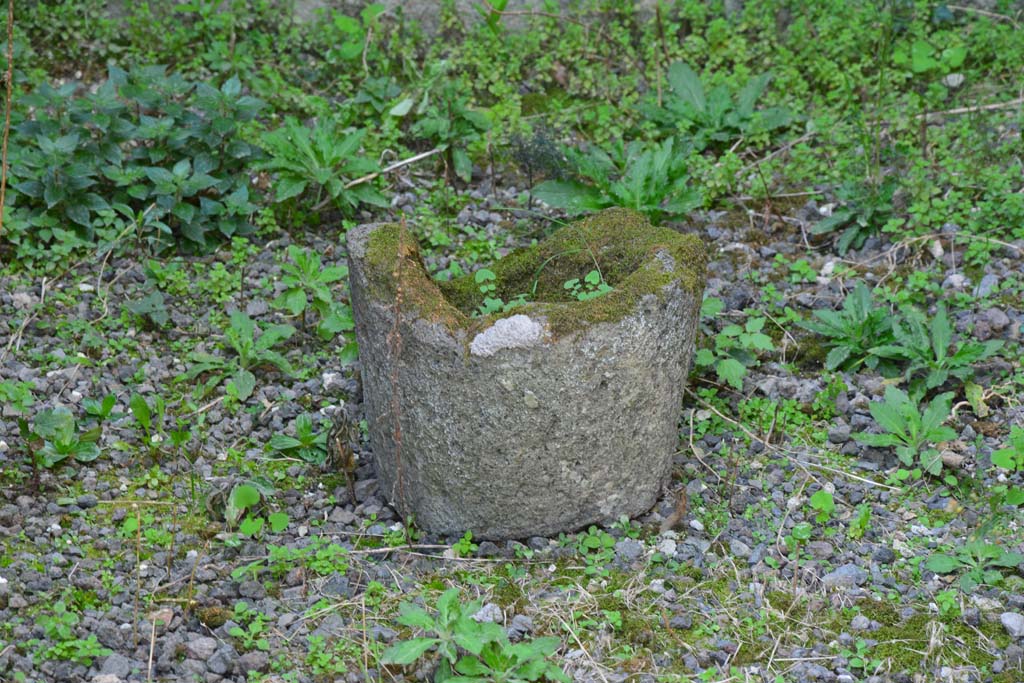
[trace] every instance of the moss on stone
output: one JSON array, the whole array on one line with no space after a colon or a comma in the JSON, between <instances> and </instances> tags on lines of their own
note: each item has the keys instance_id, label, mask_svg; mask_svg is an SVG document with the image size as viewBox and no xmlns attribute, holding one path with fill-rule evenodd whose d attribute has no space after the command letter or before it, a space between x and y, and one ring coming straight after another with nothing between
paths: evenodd
<instances>
[{"instance_id":1,"label":"moss on stone","mask_svg":"<svg viewBox=\"0 0 1024 683\"><path fill-rule=\"evenodd\" d=\"M940 622L942 631L938 643L942 644L941 653L933 650L930 655L931 661L961 660L978 667L990 667L995 658L986 648L983 641L990 640L1000 648L1005 648L1008 643L1008 638L999 625L983 620L977 630L956 619L944 621L931 614L917 614L903 621L883 627L871 633L871 638L879 642L871 651L871 657L877 657L887 663L891 671L919 671L924 664L931 642L932 622Z\"/></svg>"},{"instance_id":2,"label":"moss on stone","mask_svg":"<svg viewBox=\"0 0 1024 683\"><path fill-rule=\"evenodd\" d=\"M570 334L592 324L617 321L632 313L645 295L664 296L663 288L674 282L699 297L703 289L707 256L700 238L653 226L641 214L625 209L610 209L562 228L535 246L517 250L490 267L496 276L496 297L508 302L525 293L530 302L504 313L478 318L470 317L484 300L472 273L448 282L433 282L422 264L414 237L396 225L382 226L371 235L367 245L367 274L373 296L390 301L396 296L399 266L401 273L403 307L453 330L460 328L470 332L490 326L495 320L519 313L546 318L555 337ZM583 277L596 267L614 291L583 302L571 299L564 288L565 281ZM674 270L667 270L657 255L668 256L675 264Z\"/></svg>"}]
</instances>

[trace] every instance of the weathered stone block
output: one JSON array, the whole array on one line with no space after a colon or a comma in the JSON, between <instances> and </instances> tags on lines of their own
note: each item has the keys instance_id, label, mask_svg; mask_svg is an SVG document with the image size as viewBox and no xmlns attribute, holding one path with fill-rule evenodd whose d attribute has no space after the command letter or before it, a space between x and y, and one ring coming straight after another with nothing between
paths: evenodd
<instances>
[{"instance_id":1,"label":"weathered stone block","mask_svg":"<svg viewBox=\"0 0 1024 683\"><path fill-rule=\"evenodd\" d=\"M554 534L645 512L655 503L678 446L678 423L682 394L693 349L704 283L706 255L699 238L651 226L644 217L629 210L612 209L561 229L536 246L514 252L494 265L496 295L507 302L524 292L532 301L503 314L471 318L484 296L471 275L449 282L432 281L419 259L415 238L397 224L362 225L348 233L352 302L360 351L365 403L375 464L385 496L404 515L413 514L417 526L439 534L472 531L475 537L492 539ZM587 301L570 300L563 284L596 268L614 291Z\"/></svg>"}]
</instances>

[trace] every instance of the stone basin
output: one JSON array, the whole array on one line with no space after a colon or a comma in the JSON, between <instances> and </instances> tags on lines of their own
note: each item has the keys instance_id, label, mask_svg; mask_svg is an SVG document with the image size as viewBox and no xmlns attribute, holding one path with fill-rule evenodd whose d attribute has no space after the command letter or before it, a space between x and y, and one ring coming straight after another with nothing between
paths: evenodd
<instances>
[{"instance_id":1,"label":"stone basin","mask_svg":"<svg viewBox=\"0 0 1024 683\"><path fill-rule=\"evenodd\" d=\"M651 225L642 215L625 209L610 209L560 229L533 247L516 251L493 265L495 291L487 295L508 301L527 293L529 302L500 313L474 317L485 297L472 274L445 283L432 280L423 266L411 227L394 224L366 224L348 232L352 304L360 353L364 398L374 463L383 492L393 506L422 529L443 535L472 531L475 538L500 539L552 535L643 513L652 507L667 480L678 441L681 400L694 345L705 278L706 254L699 238ZM613 291L585 301L572 298L564 284L597 269Z\"/></svg>"}]
</instances>

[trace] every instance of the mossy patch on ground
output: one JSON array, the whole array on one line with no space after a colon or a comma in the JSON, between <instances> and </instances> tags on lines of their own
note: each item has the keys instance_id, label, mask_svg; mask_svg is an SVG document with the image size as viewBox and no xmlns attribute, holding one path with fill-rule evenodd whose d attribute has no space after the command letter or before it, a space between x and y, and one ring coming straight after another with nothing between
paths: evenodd
<instances>
[{"instance_id":1,"label":"mossy patch on ground","mask_svg":"<svg viewBox=\"0 0 1024 683\"><path fill-rule=\"evenodd\" d=\"M610 209L562 228L535 246L516 251L492 265L497 290L490 295L509 302L524 293L530 302L512 310L475 319L472 315L485 299L472 273L448 282L434 282L423 267L413 235L399 225L384 225L371 235L367 244L367 273L373 295L386 300L394 299L401 288L402 306L452 329L483 329L498 319L519 313L546 318L555 337L569 334L591 324L616 321L629 314L645 295L661 296L664 287L674 282L699 297L703 289L707 256L700 238L651 225L641 214L625 209ZM568 295L563 284L596 269L613 291L588 301L576 301Z\"/></svg>"}]
</instances>

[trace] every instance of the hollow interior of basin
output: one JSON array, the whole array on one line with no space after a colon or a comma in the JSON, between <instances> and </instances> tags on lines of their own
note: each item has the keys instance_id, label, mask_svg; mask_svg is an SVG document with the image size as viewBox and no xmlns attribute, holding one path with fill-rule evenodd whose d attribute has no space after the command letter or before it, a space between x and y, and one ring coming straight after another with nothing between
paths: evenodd
<instances>
[{"instance_id":1,"label":"hollow interior of basin","mask_svg":"<svg viewBox=\"0 0 1024 683\"><path fill-rule=\"evenodd\" d=\"M639 268L651 255L632 240L616 238L610 231L599 235L570 227L559 231L556 236L533 246L515 251L487 268L496 275L493 280L478 283L475 272L456 279L438 284L445 298L464 314L471 315L480 307L486 297L496 298L506 302L522 297L528 302L549 303L565 303L578 300L578 294L595 291L601 282L614 289ZM494 285L494 291L482 291L481 285Z\"/></svg>"}]
</instances>

